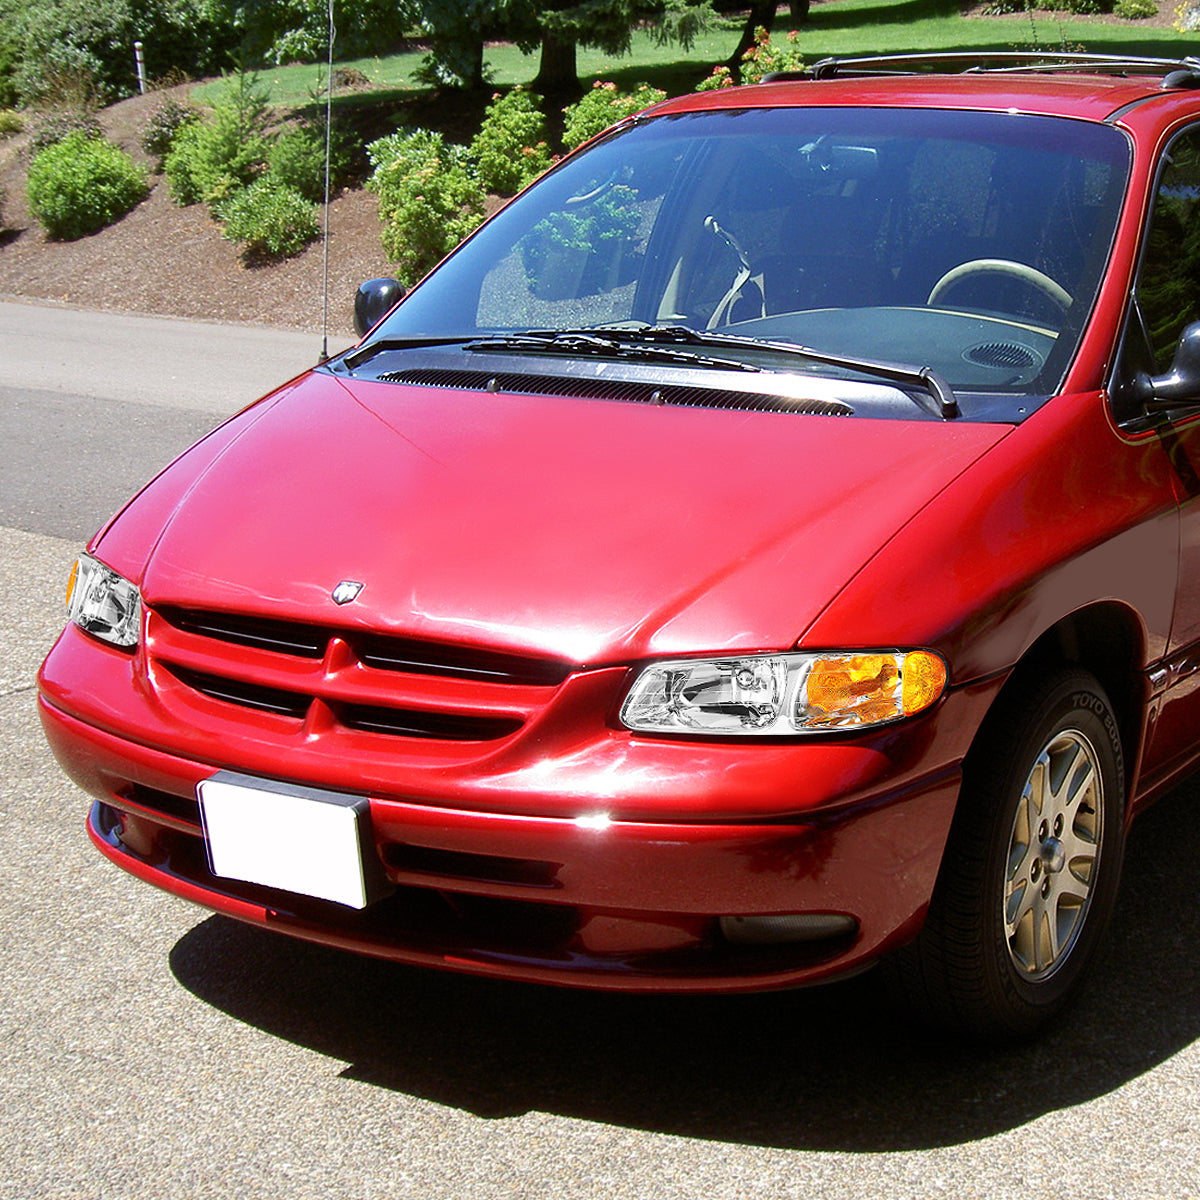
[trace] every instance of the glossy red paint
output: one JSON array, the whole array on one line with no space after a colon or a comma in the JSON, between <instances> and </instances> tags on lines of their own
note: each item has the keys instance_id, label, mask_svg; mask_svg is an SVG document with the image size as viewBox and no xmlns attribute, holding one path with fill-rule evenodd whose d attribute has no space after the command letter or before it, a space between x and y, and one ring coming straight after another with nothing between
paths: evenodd
<instances>
[{"instance_id":1,"label":"glossy red paint","mask_svg":"<svg viewBox=\"0 0 1200 1200\"><path fill-rule=\"evenodd\" d=\"M150 566L136 576L149 606L211 606L249 612L318 609L338 579L369 579L357 602L342 612L349 625L443 641L480 640L488 645L593 665L704 650L764 649L791 644L816 614L805 606L836 592L861 565L860 544L884 544L907 513L920 509L1008 431L999 426L874 422L862 430L837 417L798 422L790 414L725 412L519 396L498 405L488 393L445 390L432 405L427 390L381 383L344 384L315 374L277 400L268 419L250 424L188 488L187 500L157 529ZM100 555L135 564L147 550L125 546L125 521L137 517L138 504L98 545ZM647 554L648 534L668 509L683 514ZM804 595L778 584L802 564L808 583ZM749 593L763 600L752 626L741 616ZM715 473L708 467L718 454L748 469ZM804 483L820 471L821 493L805 504ZM846 536L831 546L826 531L832 513ZM863 460L887 463L887 471L863 473Z\"/></svg>"},{"instance_id":2,"label":"glossy red paint","mask_svg":"<svg viewBox=\"0 0 1200 1200\"><path fill-rule=\"evenodd\" d=\"M1110 695L1126 762L1124 819L1195 764L1197 588L1180 571L1193 564L1183 528L1198 490L1197 421L1183 412L1155 421L1117 411L1118 359L1163 148L1183 127L1200 124L1200 94L1135 78L983 74L777 83L668 101L644 118L762 108L903 108L1043 115L1117 127L1133 154L1106 268L1056 396L1006 419L942 421L906 408L880 419L628 403L570 395L391 382L314 371L245 410L171 465L92 541L94 555L138 588L146 612L138 647L122 650L68 625L40 672L41 721L63 768L94 798L89 834L105 856L140 878L218 911L334 946L453 970L604 988L728 991L814 982L860 969L917 935L935 892L964 773L991 713L1047 668L1085 668ZM652 736L623 726L620 705L639 669L657 659L920 647L938 652L950 671L946 694L919 716L857 731L770 739ZM369 797L371 843L395 895L360 912L214 877L207 864L195 787L219 769ZM721 917L795 914L846 919L833 935L760 947L723 934ZM415 671L388 659L415 645L451 657ZM355 602L334 608L330 592L343 579L365 583ZM284 652L271 639L297 630L314 645ZM235 614L215 636L197 616ZM399 713L422 731L380 727ZM472 732L444 734L447 716Z\"/></svg>"}]
</instances>

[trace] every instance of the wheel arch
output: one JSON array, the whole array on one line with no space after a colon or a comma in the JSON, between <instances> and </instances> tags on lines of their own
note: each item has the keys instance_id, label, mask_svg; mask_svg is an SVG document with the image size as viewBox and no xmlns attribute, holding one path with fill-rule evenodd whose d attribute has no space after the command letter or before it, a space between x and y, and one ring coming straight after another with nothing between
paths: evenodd
<instances>
[{"instance_id":1,"label":"wheel arch","mask_svg":"<svg viewBox=\"0 0 1200 1200\"><path fill-rule=\"evenodd\" d=\"M993 712L1027 688L1032 677L1065 667L1076 667L1090 672L1104 688L1116 718L1125 768L1125 798L1128 803L1145 729L1146 688L1142 668L1145 658L1146 639L1143 626L1136 613L1124 604L1112 601L1093 604L1066 615L1042 633L1016 663L992 706ZM974 753L983 739L978 734L971 748ZM985 719L980 735L985 734L988 724Z\"/></svg>"}]
</instances>

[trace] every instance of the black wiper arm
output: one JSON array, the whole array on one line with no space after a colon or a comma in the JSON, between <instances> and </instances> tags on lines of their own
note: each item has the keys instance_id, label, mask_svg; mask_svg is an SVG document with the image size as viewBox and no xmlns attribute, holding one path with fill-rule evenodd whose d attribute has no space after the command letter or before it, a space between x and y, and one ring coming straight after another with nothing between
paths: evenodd
<instances>
[{"instance_id":1,"label":"black wiper arm","mask_svg":"<svg viewBox=\"0 0 1200 1200\"><path fill-rule=\"evenodd\" d=\"M859 372L899 384L904 384L920 390L913 400L939 419L952 419L961 415L957 399L949 383L931 368L834 354L793 343L783 343L736 335L711 333L680 325L670 325L615 331L623 338L644 340L660 343L708 346L716 348L764 350L802 357L808 361Z\"/></svg>"},{"instance_id":2,"label":"black wiper arm","mask_svg":"<svg viewBox=\"0 0 1200 1200\"><path fill-rule=\"evenodd\" d=\"M734 359L728 359L699 354L679 339L645 338L639 329L586 328L558 330L532 330L503 335L485 335L464 342L464 349L471 351L527 351L662 361L683 365L758 373L762 368Z\"/></svg>"},{"instance_id":3,"label":"black wiper arm","mask_svg":"<svg viewBox=\"0 0 1200 1200\"><path fill-rule=\"evenodd\" d=\"M357 369L376 355L382 352L461 344L471 341L475 335L455 335L451 336L438 336L380 339L350 350L324 364L335 368L342 365L351 370Z\"/></svg>"}]
</instances>

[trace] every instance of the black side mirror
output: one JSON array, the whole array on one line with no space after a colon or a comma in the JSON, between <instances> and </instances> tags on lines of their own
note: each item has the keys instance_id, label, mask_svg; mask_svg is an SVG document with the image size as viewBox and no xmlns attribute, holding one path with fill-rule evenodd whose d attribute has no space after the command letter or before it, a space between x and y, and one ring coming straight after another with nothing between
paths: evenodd
<instances>
[{"instance_id":1,"label":"black side mirror","mask_svg":"<svg viewBox=\"0 0 1200 1200\"><path fill-rule=\"evenodd\" d=\"M1200 405L1200 322L1193 322L1183 330L1173 358L1171 370L1166 374L1154 376L1139 372L1134 381L1137 397L1146 408L1152 411L1161 411L1191 405Z\"/></svg>"},{"instance_id":2,"label":"black side mirror","mask_svg":"<svg viewBox=\"0 0 1200 1200\"><path fill-rule=\"evenodd\" d=\"M368 280L358 287L354 301L354 327L359 336L363 336L379 322L406 294L405 288L394 278L385 277Z\"/></svg>"}]
</instances>

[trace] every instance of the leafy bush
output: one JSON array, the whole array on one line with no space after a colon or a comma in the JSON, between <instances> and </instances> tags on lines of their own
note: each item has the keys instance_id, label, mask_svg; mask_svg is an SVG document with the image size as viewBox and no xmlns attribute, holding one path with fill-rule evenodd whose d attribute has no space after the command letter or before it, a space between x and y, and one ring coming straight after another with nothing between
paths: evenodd
<instances>
[{"instance_id":1,"label":"leafy bush","mask_svg":"<svg viewBox=\"0 0 1200 1200\"><path fill-rule=\"evenodd\" d=\"M16 77L20 61L20 47L11 26L9 15L3 3L0 1L0 109L12 108L18 103L20 96L16 81Z\"/></svg>"},{"instance_id":2,"label":"leafy bush","mask_svg":"<svg viewBox=\"0 0 1200 1200\"><path fill-rule=\"evenodd\" d=\"M31 118L31 147L35 152L60 143L73 134L80 134L89 139L102 137L102 130L98 119L94 113L61 111L51 112L38 112Z\"/></svg>"},{"instance_id":3,"label":"leafy bush","mask_svg":"<svg viewBox=\"0 0 1200 1200\"><path fill-rule=\"evenodd\" d=\"M545 121L533 95L526 90L517 88L503 95L496 95L486 111L480 128L469 147L470 158L476 168L481 185L488 191L505 196L514 195L550 166L552 159L545 137Z\"/></svg>"},{"instance_id":4,"label":"leafy bush","mask_svg":"<svg viewBox=\"0 0 1200 1200\"><path fill-rule=\"evenodd\" d=\"M1113 8L1114 15L1129 20L1140 20L1152 18L1157 15L1158 7L1156 0L1118 0Z\"/></svg>"},{"instance_id":5,"label":"leafy bush","mask_svg":"<svg viewBox=\"0 0 1200 1200\"><path fill-rule=\"evenodd\" d=\"M218 214L224 225L223 237L242 244L246 255L277 258L295 255L319 234L318 208L294 189L268 176L235 193L219 207Z\"/></svg>"},{"instance_id":6,"label":"leafy bush","mask_svg":"<svg viewBox=\"0 0 1200 1200\"><path fill-rule=\"evenodd\" d=\"M745 84L761 82L764 76L772 72L797 71L803 68L803 57L798 46L798 31L793 30L788 33L783 43L772 42L769 33L762 27L757 27L754 44L743 54L739 72L740 82ZM719 66L697 87L697 91L713 90L734 86L738 81L727 66ZM1026 0L1000 0L1013 3L1019 8L1024 8Z\"/></svg>"},{"instance_id":7,"label":"leafy bush","mask_svg":"<svg viewBox=\"0 0 1200 1200\"><path fill-rule=\"evenodd\" d=\"M279 184L286 186L311 201L321 201L324 191L324 142L319 130L312 127L292 126L284 131L270 147L267 159L269 177Z\"/></svg>"},{"instance_id":8,"label":"leafy bush","mask_svg":"<svg viewBox=\"0 0 1200 1200\"><path fill-rule=\"evenodd\" d=\"M45 77L61 70L87 70L107 99L133 94L137 83L132 47L136 39L145 43L148 70L156 77L178 67L194 75L210 74L226 64L237 37L217 16L211 0L40 0L13 6L7 38L15 52L14 82L27 103L39 98Z\"/></svg>"},{"instance_id":9,"label":"leafy bush","mask_svg":"<svg viewBox=\"0 0 1200 1200\"><path fill-rule=\"evenodd\" d=\"M597 81L580 100L564 109L565 122L562 140L567 149L573 149L619 121L665 99L666 93L643 83L632 93L620 92L614 83Z\"/></svg>"},{"instance_id":10,"label":"leafy bush","mask_svg":"<svg viewBox=\"0 0 1200 1200\"><path fill-rule=\"evenodd\" d=\"M102 97L90 72L83 69L50 71L40 82L38 99L33 106L30 120L31 144L35 151L60 142L71 133L80 132L92 139L103 135L97 115L102 105Z\"/></svg>"},{"instance_id":11,"label":"leafy bush","mask_svg":"<svg viewBox=\"0 0 1200 1200\"><path fill-rule=\"evenodd\" d=\"M379 195L383 247L404 283L410 285L426 273L477 225L486 205L484 192L468 163L464 149L445 143L441 135L420 129L389 135L370 144L366 151L374 169L366 185Z\"/></svg>"},{"instance_id":12,"label":"leafy bush","mask_svg":"<svg viewBox=\"0 0 1200 1200\"><path fill-rule=\"evenodd\" d=\"M178 204L186 206L202 201L215 206L241 188L249 185L265 168L269 146L266 130L268 119L266 95L253 77L239 74L232 88L217 102L210 118L187 124L178 131L163 166L171 196Z\"/></svg>"},{"instance_id":13,"label":"leafy bush","mask_svg":"<svg viewBox=\"0 0 1200 1200\"><path fill-rule=\"evenodd\" d=\"M324 116L317 118L306 118L285 128L269 148L267 159L269 176L294 189L311 201L318 202L324 198L325 168L325 141ZM334 124L330 148L330 180L333 189L343 186L356 177L355 155L362 153L355 134Z\"/></svg>"},{"instance_id":14,"label":"leafy bush","mask_svg":"<svg viewBox=\"0 0 1200 1200\"><path fill-rule=\"evenodd\" d=\"M21 132L24 127L24 123L19 114L9 109L0 109L0 138L6 138Z\"/></svg>"},{"instance_id":15,"label":"leafy bush","mask_svg":"<svg viewBox=\"0 0 1200 1200\"><path fill-rule=\"evenodd\" d=\"M156 159L160 170L179 132L183 127L199 120L201 113L193 106L179 101L172 97L166 97L151 111L141 132L140 141L141 148Z\"/></svg>"},{"instance_id":16,"label":"leafy bush","mask_svg":"<svg viewBox=\"0 0 1200 1200\"><path fill-rule=\"evenodd\" d=\"M89 138L83 133L72 133L62 141L39 152L31 161L27 175L27 193L30 210L51 237L66 240L74 239L107 226L125 214L146 196L148 188L143 171L119 148L99 138Z\"/></svg>"}]
</instances>

